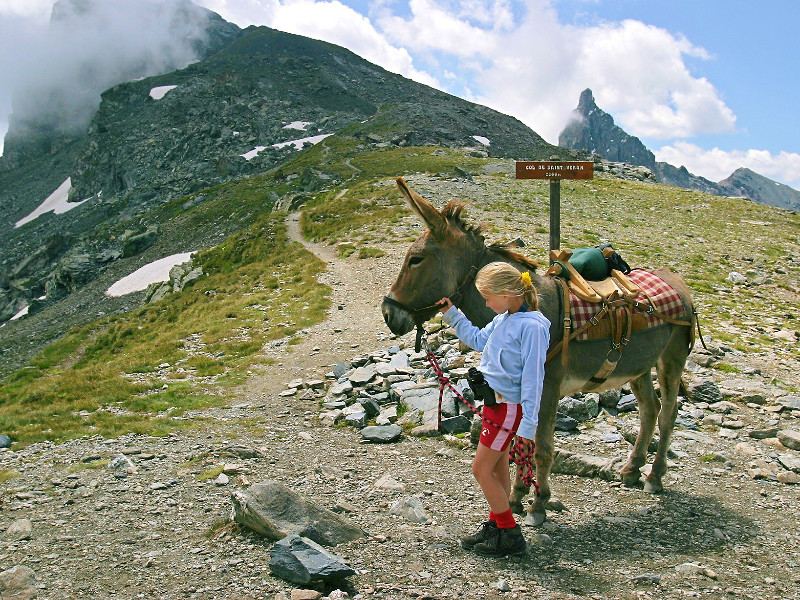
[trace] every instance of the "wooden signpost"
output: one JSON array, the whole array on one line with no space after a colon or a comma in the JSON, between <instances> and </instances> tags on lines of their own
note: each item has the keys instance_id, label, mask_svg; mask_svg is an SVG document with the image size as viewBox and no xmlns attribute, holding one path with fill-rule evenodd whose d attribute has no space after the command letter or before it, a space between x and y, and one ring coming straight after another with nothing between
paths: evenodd
<instances>
[{"instance_id":1,"label":"wooden signpost","mask_svg":"<svg viewBox=\"0 0 800 600\"><path fill-rule=\"evenodd\" d=\"M593 161L578 161L572 162L562 161L556 157L551 157L551 161L516 161L516 179L550 179L550 251L560 249L560 179L580 179L587 180L593 178Z\"/></svg>"}]
</instances>

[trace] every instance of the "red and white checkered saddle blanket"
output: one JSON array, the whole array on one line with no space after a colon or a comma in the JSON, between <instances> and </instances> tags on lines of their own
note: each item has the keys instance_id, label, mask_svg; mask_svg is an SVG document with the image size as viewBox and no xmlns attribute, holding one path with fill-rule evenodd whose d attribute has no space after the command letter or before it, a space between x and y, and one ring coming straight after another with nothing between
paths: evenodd
<instances>
[{"instance_id":1,"label":"red and white checkered saddle blanket","mask_svg":"<svg viewBox=\"0 0 800 600\"><path fill-rule=\"evenodd\" d=\"M645 329L664 323L662 319L646 312L650 305L649 298L657 312L664 316L674 318L686 317L686 311L679 295L676 290L652 272L640 269L635 269L628 274L628 278L639 287L641 291L637 300L639 308L634 309L634 331ZM571 293L571 306L572 330L575 331L588 323L604 306L600 303L592 303L581 299ZM580 340L593 339L606 336L600 332L603 328L591 327L574 339Z\"/></svg>"}]
</instances>

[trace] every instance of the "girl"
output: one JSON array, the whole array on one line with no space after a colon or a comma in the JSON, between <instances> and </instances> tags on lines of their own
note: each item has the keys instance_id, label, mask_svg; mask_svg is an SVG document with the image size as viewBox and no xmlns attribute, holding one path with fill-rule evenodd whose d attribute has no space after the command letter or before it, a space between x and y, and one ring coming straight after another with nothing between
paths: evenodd
<instances>
[{"instance_id":1,"label":"girl","mask_svg":"<svg viewBox=\"0 0 800 600\"><path fill-rule=\"evenodd\" d=\"M472 467L472 472L490 507L489 518L475 534L461 539L462 546L487 556L500 556L526 553L526 541L512 514L508 500L511 489L509 469L509 448L515 432L528 447L532 446L537 426L544 374L544 365L548 347L550 322L538 309L538 298L529 273L521 273L509 263L496 262L483 267L476 276L475 286L497 316L482 329L476 328L448 298L441 299L443 320L454 328L459 339L482 354L479 370L496 395L496 406L483 405L482 431Z\"/></svg>"}]
</instances>

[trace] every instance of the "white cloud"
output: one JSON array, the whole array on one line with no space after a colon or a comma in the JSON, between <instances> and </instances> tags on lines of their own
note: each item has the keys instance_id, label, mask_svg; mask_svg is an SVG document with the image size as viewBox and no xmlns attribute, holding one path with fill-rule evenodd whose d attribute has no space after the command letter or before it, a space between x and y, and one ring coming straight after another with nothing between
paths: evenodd
<instances>
[{"instance_id":1,"label":"white cloud","mask_svg":"<svg viewBox=\"0 0 800 600\"><path fill-rule=\"evenodd\" d=\"M11 16L16 17L33 18L38 20L45 21L49 18L52 8L53 0L3 0L0 4L0 17L4 17Z\"/></svg>"},{"instance_id":2,"label":"white cloud","mask_svg":"<svg viewBox=\"0 0 800 600\"><path fill-rule=\"evenodd\" d=\"M452 7L445 3L428 0L410 0L409 5L412 15L410 19L406 19L386 13L379 15L377 21L383 33L391 42L405 46L416 52L439 51L459 57L472 57L478 55L490 56L497 52L497 38L493 33L500 26L490 19L491 10L469 12L467 17L456 7ZM476 17L480 25L489 26L490 30L471 23L471 17ZM501 18L500 25L506 20ZM458 14L451 11L455 8Z\"/></svg>"},{"instance_id":3,"label":"white cloud","mask_svg":"<svg viewBox=\"0 0 800 600\"><path fill-rule=\"evenodd\" d=\"M591 88L600 107L614 116L617 123L631 134L652 139L669 139L704 134L733 132L736 118L713 86L705 79L692 76L684 63L687 56L708 58L708 54L681 36L676 36L665 30L633 20L581 28L560 24L549 2L530 0L527 4L528 12L518 28L511 32L499 32L492 34L503 40L502 51L495 57L484 57L487 63L476 79L483 85L476 92L475 100L518 117L551 142L555 143L583 89Z\"/></svg>"},{"instance_id":4,"label":"white cloud","mask_svg":"<svg viewBox=\"0 0 800 600\"><path fill-rule=\"evenodd\" d=\"M727 151L717 148L706 150L694 144L684 141L679 141L654 151L657 160L670 163L676 166L684 166L691 172L713 181L719 181L726 178L738 168L745 167L760 174L800 190L800 154L796 153L782 152L775 154L765 150L739 150Z\"/></svg>"},{"instance_id":5,"label":"white cloud","mask_svg":"<svg viewBox=\"0 0 800 600\"><path fill-rule=\"evenodd\" d=\"M628 20L618 24L600 26L584 30L581 36L582 54L579 69L589 81L598 103L603 109L614 114L622 127L637 136L659 139L733 132L736 118L707 79L693 77L689 72L684 61L685 56L708 58L707 53L681 36L677 37L665 30L636 21Z\"/></svg>"},{"instance_id":6,"label":"white cloud","mask_svg":"<svg viewBox=\"0 0 800 600\"><path fill-rule=\"evenodd\" d=\"M50 23L37 21L34 16L13 14L0 20L0 112L5 118L13 104L12 132L23 135L29 122L50 125L65 133L83 132L100 102L100 92L121 81L166 72L182 67L197 59L195 43L206 38L207 16L205 12L184 10L184 5L168 0L92 0L60 4L59 17Z\"/></svg>"}]
</instances>

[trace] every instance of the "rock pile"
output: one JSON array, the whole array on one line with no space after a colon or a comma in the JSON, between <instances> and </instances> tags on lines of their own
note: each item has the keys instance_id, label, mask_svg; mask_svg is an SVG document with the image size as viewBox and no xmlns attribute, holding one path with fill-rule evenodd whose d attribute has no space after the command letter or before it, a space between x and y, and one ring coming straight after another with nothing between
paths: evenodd
<instances>
[{"instance_id":1,"label":"rock pile","mask_svg":"<svg viewBox=\"0 0 800 600\"><path fill-rule=\"evenodd\" d=\"M446 385L439 407L440 382L425 353L410 352L399 345L368 355L337 363L326 376L327 382L294 380L288 384L286 393L320 403L319 422L326 426L346 425L356 428L366 442L385 443L398 441L404 433L418 437L446 435L448 440L468 445L474 438L481 419ZM675 437L713 445L713 435L734 441L745 436L778 450L768 458L753 461L748 471L749 476L790 484L800 482L800 457L791 452L800 450L800 429L780 427L779 412L794 418L800 417L800 398L779 387L757 383L748 377L715 382L708 367L734 351L726 346L709 342L709 349L699 348L691 355L688 368L697 375L687 397L680 397ZM637 401L628 384L619 390L574 395L560 399L556 425L557 436L573 435L602 442L611 447L619 443L634 444L638 431ZM465 380L468 367L479 364L480 355L459 342L452 329L434 325L428 343L453 388L479 412L482 404L475 400ZM559 452L552 472L612 480L617 479L621 455L611 461L575 452ZM649 447L650 452L657 451L659 440L657 431ZM714 455L710 462L729 463L725 455ZM670 456L681 456L682 450L671 449ZM462 435L473 430L472 440Z\"/></svg>"}]
</instances>

